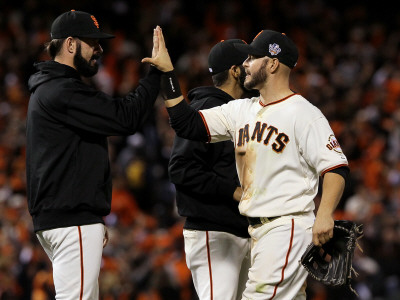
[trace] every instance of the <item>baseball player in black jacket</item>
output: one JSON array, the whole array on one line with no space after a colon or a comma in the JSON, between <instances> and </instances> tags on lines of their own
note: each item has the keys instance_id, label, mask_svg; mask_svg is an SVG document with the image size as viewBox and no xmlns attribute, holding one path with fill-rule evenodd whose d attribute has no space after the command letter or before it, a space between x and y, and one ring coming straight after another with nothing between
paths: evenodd
<instances>
[{"instance_id":1,"label":"baseball player in black jacket","mask_svg":"<svg viewBox=\"0 0 400 300\"><path fill-rule=\"evenodd\" d=\"M61 14L53 23L51 29L52 39L47 48L52 60L36 64L38 71L29 78L30 97L27 120L27 156L26 165L27 175L28 207L33 219L34 229L41 244L52 262L56 299L99 299L98 277L101 263L102 250L107 241L107 232L102 218L110 212L111 204L111 187L112 181L108 156L107 137L114 135L131 135L142 125L151 110L159 92L162 71L171 71L173 67L165 47L159 49L158 41L155 37L151 62L155 67L151 67L146 77L141 80L138 87L123 98L114 98L84 83L81 78L93 76L97 71L97 60L103 52L98 40L114 37L100 31L98 22L94 16L82 11L72 11Z\"/></svg>"},{"instance_id":2,"label":"baseball player in black jacket","mask_svg":"<svg viewBox=\"0 0 400 300\"><path fill-rule=\"evenodd\" d=\"M176 137L174 143L169 165L169 175L176 188L176 198L179 215L186 217L184 228L184 237L187 267L191 270L194 285L200 300L210 299L219 300L233 300L240 299L247 277L249 262L249 246L248 220L238 212L238 202L234 201L235 193L238 201L242 194L235 164L234 146L232 142L228 141L216 144L208 144ZM191 106L198 110L221 105L242 97L249 92L244 89L243 84L245 73L241 65L247 56L234 49L233 43L245 43L238 39L232 39L219 42L211 50L209 56L209 66L215 86L199 87L191 90L188 94Z\"/></svg>"}]
</instances>

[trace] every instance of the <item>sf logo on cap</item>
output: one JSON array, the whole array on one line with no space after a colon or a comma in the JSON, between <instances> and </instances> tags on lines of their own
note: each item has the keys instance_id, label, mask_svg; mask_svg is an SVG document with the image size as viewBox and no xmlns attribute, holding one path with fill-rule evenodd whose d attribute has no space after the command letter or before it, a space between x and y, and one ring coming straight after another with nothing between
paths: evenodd
<instances>
[{"instance_id":1,"label":"sf logo on cap","mask_svg":"<svg viewBox=\"0 0 400 300\"><path fill-rule=\"evenodd\" d=\"M91 16L92 20L94 21L94 25L98 28L99 28L99 24L95 17L92 15Z\"/></svg>"},{"instance_id":2,"label":"sf logo on cap","mask_svg":"<svg viewBox=\"0 0 400 300\"><path fill-rule=\"evenodd\" d=\"M269 52L272 56L277 55L281 52L281 50L278 44L274 43L275 44L270 44L269 47Z\"/></svg>"}]
</instances>

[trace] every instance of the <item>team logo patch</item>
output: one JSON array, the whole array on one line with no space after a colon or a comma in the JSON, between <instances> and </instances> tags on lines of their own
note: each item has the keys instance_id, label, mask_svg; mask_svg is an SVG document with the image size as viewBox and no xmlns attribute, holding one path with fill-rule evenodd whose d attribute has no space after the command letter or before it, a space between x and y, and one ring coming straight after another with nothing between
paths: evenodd
<instances>
[{"instance_id":1,"label":"team logo patch","mask_svg":"<svg viewBox=\"0 0 400 300\"><path fill-rule=\"evenodd\" d=\"M270 44L269 47L269 53L273 56L278 55L281 51L281 49L278 44L274 43L275 44Z\"/></svg>"},{"instance_id":2,"label":"team logo patch","mask_svg":"<svg viewBox=\"0 0 400 300\"><path fill-rule=\"evenodd\" d=\"M328 144L326 144L326 147L330 150L332 150L336 152L341 154L343 153L339 143L334 135L333 134L329 136L328 140Z\"/></svg>"}]
</instances>

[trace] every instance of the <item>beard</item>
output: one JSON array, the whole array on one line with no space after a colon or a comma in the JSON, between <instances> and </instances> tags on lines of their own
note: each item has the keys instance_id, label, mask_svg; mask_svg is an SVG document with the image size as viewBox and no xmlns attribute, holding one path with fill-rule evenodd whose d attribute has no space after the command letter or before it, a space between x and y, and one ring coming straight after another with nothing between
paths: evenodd
<instances>
[{"instance_id":1,"label":"beard","mask_svg":"<svg viewBox=\"0 0 400 300\"><path fill-rule=\"evenodd\" d=\"M241 97L244 98L250 98L259 96L259 91L254 89L249 89L245 87L245 85L246 73L244 67L241 65L239 66L240 70L239 83L241 87L243 92Z\"/></svg>"},{"instance_id":2,"label":"beard","mask_svg":"<svg viewBox=\"0 0 400 300\"><path fill-rule=\"evenodd\" d=\"M97 62L93 65L91 65L92 60L97 59L100 57L97 55L93 55L89 61L85 60L82 55L81 50L81 44L79 43L77 47L77 51L74 57L74 64L78 72L81 76L87 77L91 77L95 75L98 71L99 66L98 66Z\"/></svg>"},{"instance_id":3,"label":"beard","mask_svg":"<svg viewBox=\"0 0 400 300\"><path fill-rule=\"evenodd\" d=\"M251 80L247 81L244 82L244 87L250 90L254 89L255 87L261 83L264 83L267 79L267 74L265 68L267 62L265 59L258 71L252 74L251 76L252 76Z\"/></svg>"}]
</instances>

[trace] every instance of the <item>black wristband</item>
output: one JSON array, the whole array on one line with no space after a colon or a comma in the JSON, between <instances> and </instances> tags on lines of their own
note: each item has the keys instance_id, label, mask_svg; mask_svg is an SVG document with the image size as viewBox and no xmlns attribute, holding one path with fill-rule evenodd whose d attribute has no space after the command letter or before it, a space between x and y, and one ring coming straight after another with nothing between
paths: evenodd
<instances>
[{"instance_id":1,"label":"black wristband","mask_svg":"<svg viewBox=\"0 0 400 300\"><path fill-rule=\"evenodd\" d=\"M170 71L162 74L161 79L161 93L163 97L165 100L172 99L176 98L182 95L180 88L179 82L176 76L174 71Z\"/></svg>"}]
</instances>

